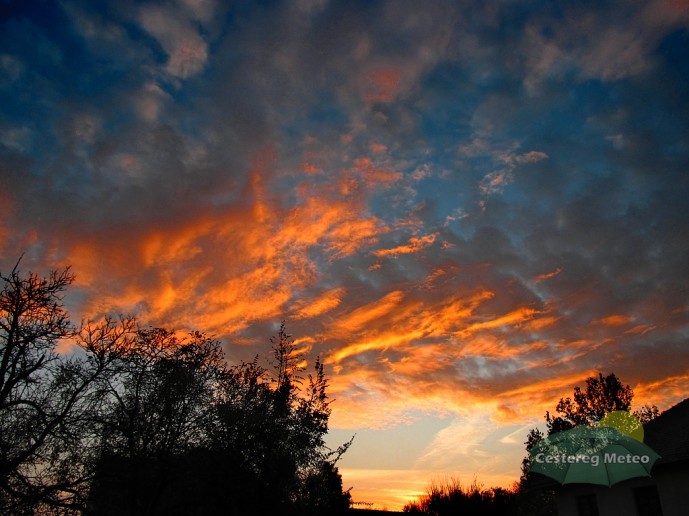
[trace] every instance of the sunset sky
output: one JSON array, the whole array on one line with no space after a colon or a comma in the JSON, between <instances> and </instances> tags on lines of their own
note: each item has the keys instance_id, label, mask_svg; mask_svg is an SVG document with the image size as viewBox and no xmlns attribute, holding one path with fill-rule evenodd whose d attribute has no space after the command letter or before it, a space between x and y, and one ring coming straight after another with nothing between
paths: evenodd
<instances>
[{"instance_id":1,"label":"sunset sky","mask_svg":"<svg viewBox=\"0 0 689 516\"><path fill-rule=\"evenodd\" d=\"M0 28L0 271L7 272L23 252L22 269L40 272L70 264L78 278L66 299L73 321L111 314L135 314L143 324L202 330L218 337L234 363L265 351L282 318L311 363L319 354L325 363L334 401L329 441L333 447L357 436L339 466L354 499L397 509L433 480L448 477L508 487L518 478L526 432L578 384L597 371L614 372L636 392L634 409L647 402L664 409L689 396L689 4L686 0L546 1L362 1L308 0L249 2L182 0L164 2L2 1Z\"/></svg>"}]
</instances>

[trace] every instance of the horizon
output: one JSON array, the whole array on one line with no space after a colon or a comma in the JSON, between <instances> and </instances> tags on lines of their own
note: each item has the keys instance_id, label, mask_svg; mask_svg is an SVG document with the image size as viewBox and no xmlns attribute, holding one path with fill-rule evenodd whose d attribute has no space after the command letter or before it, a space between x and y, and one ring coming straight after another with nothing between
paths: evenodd
<instances>
[{"instance_id":1,"label":"horizon","mask_svg":"<svg viewBox=\"0 0 689 516\"><path fill-rule=\"evenodd\" d=\"M223 3L213 0L109 1L97 6L67 0L53 5L30 1L9 8L0 22L0 166L0 271L8 273L22 254L21 270L40 273L70 265L77 278L64 299L74 321L131 313L146 325L207 332L220 340L230 361L239 362L267 352L282 319L311 367L318 355L324 363L333 401L328 444L333 448L357 436L338 466L354 500L399 510L435 480L446 478L508 488L518 480L527 430L544 426L543 414L592 374L613 372L635 392L632 409L651 403L664 410L686 398L689 387L689 173L689 2L678 0L483 4L470 1L433 3L319 0Z\"/></svg>"}]
</instances>

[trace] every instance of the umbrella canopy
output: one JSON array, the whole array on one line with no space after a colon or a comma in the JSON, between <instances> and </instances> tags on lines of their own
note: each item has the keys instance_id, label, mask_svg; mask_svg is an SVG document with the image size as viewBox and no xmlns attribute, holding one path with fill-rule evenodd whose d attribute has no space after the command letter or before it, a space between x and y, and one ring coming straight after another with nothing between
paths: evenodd
<instances>
[{"instance_id":1,"label":"umbrella canopy","mask_svg":"<svg viewBox=\"0 0 689 516\"><path fill-rule=\"evenodd\" d=\"M609 486L630 478L649 476L652 466L659 457L651 448L641 442L622 433L617 429L605 426L591 427L579 426L567 431L559 432L545 438L535 445L530 452L531 471L544 474L564 484L575 483L589 483Z\"/></svg>"}]
</instances>

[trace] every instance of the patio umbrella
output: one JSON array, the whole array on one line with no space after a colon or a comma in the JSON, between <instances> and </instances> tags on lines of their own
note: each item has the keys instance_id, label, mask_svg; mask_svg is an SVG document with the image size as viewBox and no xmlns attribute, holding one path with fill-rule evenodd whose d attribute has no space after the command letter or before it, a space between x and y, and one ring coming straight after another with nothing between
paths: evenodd
<instances>
[{"instance_id":1,"label":"patio umbrella","mask_svg":"<svg viewBox=\"0 0 689 516\"><path fill-rule=\"evenodd\" d=\"M615 428L604 426L593 427L579 426L572 429L554 434L545 438L535 445L530 452L531 471L544 474L564 484L575 483L585 483L605 485L609 486L630 478L649 476L652 466L659 457L651 448L641 442L622 433Z\"/></svg>"}]
</instances>

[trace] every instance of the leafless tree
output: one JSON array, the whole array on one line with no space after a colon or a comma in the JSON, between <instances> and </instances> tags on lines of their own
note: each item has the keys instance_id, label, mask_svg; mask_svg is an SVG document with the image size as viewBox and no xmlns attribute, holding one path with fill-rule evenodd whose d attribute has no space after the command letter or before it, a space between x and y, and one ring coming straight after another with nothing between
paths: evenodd
<instances>
[{"instance_id":1,"label":"leafless tree","mask_svg":"<svg viewBox=\"0 0 689 516\"><path fill-rule=\"evenodd\" d=\"M75 279L69 268L51 272L45 278L33 273L21 274L17 264L9 274L0 274L2 285L0 292L0 510L19 514L33 512L42 506L77 510L83 505L91 473L92 458L89 454L97 453L98 440L90 431L93 411L97 409L98 397L94 389L97 380L107 371L115 349L123 344L133 324L131 320L116 321L108 319L99 324L89 324L77 329L71 324L63 304L63 292ZM59 341L71 341L77 350L66 357L55 352Z\"/></svg>"}]
</instances>

